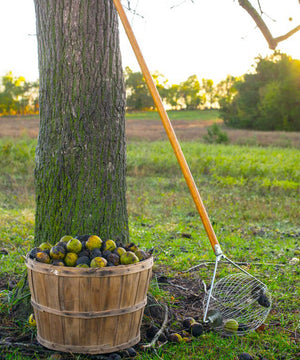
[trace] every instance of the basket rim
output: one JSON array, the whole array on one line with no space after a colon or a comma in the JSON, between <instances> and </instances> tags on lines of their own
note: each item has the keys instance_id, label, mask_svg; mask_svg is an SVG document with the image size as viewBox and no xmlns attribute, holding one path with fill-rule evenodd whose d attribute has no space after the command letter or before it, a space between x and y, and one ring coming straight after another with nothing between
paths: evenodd
<instances>
[{"instance_id":1,"label":"basket rim","mask_svg":"<svg viewBox=\"0 0 300 360\"><path fill-rule=\"evenodd\" d=\"M29 254L27 254L25 260L25 264L28 269L38 272L53 275L60 276L79 277L94 277L117 276L135 273L152 268L153 264L153 256L147 259L134 264L124 265L120 265L112 267L94 268L82 268L62 266L56 266L51 264L47 264L41 263L29 257Z\"/></svg>"}]
</instances>

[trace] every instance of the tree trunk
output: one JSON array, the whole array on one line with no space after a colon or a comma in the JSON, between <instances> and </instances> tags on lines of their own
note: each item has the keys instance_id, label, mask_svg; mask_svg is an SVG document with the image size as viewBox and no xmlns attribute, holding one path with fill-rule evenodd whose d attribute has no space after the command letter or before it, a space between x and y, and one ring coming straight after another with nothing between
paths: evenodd
<instances>
[{"instance_id":1,"label":"tree trunk","mask_svg":"<svg viewBox=\"0 0 300 360\"><path fill-rule=\"evenodd\" d=\"M35 182L36 186L36 207L35 244L45 241L56 243L62 235L97 234L104 239L111 238L126 241L128 237L128 227L125 192L126 159L125 136L125 93L120 52L117 14L111 0L34 0L36 12L40 81L40 129L36 154Z\"/></svg>"}]
</instances>

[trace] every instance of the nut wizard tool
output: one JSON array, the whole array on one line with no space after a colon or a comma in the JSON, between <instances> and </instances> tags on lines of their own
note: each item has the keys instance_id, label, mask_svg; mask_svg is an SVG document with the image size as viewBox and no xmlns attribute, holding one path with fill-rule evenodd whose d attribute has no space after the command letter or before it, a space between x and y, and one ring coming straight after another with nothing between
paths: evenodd
<instances>
[{"instance_id":1,"label":"nut wizard tool","mask_svg":"<svg viewBox=\"0 0 300 360\"><path fill-rule=\"evenodd\" d=\"M226 321L234 319L238 322L239 328L235 333L241 335L257 328L263 323L271 308L271 296L265 284L239 266L223 254L215 233L199 193L192 175L162 101L143 56L120 0L113 0L115 6L122 22L126 33L141 69L148 87L153 99L170 142L199 214L207 234L216 257L215 266L209 292L205 295L204 304L204 322L209 322L216 325L215 329L226 334L231 332L226 329ZM221 259L224 259L241 271L237 274L228 275L215 283L215 278L217 270L218 264Z\"/></svg>"}]
</instances>

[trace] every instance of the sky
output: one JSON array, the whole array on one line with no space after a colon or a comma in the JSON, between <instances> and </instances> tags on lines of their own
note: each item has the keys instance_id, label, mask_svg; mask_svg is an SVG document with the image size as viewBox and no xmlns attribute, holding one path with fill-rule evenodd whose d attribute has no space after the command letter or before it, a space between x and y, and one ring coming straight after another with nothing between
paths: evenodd
<instances>
[{"instance_id":1,"label":"sky","mask_svg":"<svg viewBox=\"0 0 300 360\"><path fill-rule=\"evenodd\" d=\"M151 72L158 71L166 77L170 83L178 83L184 81L191 75L197 75L199 79L206 78L212 79L216 82L225 79L227 75L240 76L254 68L255 58L259 55L265 56L271 54L266 41L250 16L238 4L238 0L131 0L130 5L139 14L135 16L127 11L128 17L146 62ZM39 78L38 67L34 4L32 0L0 0L0 30L1 38L0 77L11 70L15 76L24 76L27 81L34 81ZM300 23L300 5L298 0L251 0L255 6L260 2L264 14L263 18L267 23L274 37L284 34ZM128 66L135 71L140 71L139 67L122 26L120 22L120 37L123 68ZM288 54L296 59L300 59L300 31L285 41L280 43L277 49ZM128 1L122 0L124 5Z\"/></svg>"}]
</instances>

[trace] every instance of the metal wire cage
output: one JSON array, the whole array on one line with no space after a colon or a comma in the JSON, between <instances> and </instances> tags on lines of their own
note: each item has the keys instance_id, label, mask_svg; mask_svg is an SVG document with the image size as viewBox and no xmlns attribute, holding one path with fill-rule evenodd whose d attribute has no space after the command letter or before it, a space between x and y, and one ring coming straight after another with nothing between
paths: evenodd
<instances>
[{"instance_id":1,"label":"metal wire cage","mask_svg":"<svg viewBox=\"0 0 300 360\"><path fill-rule=\"evenodd\" d=\"M256 329L264 322L270 311L272 302L271 295L266 286L261 282L251 275L246 273L239 273L229 275L221 279L212 286L210 298L208 292L204 299L204 308L208 310L208 315L211 314L208 318L215 330L225 335L229 336L234 334L239 335L244 335L248 332ZM208 307L206 306L209 300Z\"/></svg>"}]
</instances>

